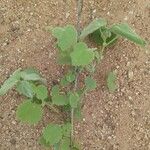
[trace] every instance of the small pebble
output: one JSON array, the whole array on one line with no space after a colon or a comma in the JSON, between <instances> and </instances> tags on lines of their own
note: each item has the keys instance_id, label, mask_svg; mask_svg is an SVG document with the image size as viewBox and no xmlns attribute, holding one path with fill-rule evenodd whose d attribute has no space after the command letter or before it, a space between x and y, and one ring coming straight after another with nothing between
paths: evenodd
<instances>
[{"instance_id":1,"label":"small pebble","mask_svg":"<svg viewBox=\"0 0 150 150\"><path fill-rule=\"evenodd\" d=\"M133 79L134 75L133 71L131 70L129 70L128 73L128 77L131 81Z\"/></svg>"}]
</instances>

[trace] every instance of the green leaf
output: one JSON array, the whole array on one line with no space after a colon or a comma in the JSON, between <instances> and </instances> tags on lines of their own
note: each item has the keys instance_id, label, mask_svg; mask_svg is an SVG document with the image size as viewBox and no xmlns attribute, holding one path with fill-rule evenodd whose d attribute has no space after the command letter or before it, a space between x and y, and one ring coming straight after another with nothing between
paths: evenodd
<instances>
[{"instance_id":1,"label":"green leaf","mask_svg":"<svg viewBox=\"0 0 150 150\"><path fill-rule=\"evenodd\" d=\"M70 92L69 97L69 102L71 107L73 108L77 108L80 97L79 96L77 93Z\"/></svg>"},{"instance_id":2,"label":"green leaf","mask_svg":"<svg viewBox=\"0 0 150 150\"><path fill-rule=\"evenodd\" d=\"M63 34L58 36L57 34L57 37L59 37L58 40L58 45L62 51L70 51L70 50L77 42L77 32L75 28L71 25L67 25L69 26L64 27L64 31L61 33L59 34Z\"/></svg>"},{"instance_id":3,"label":"green leaf","mask_svg":"<svg viewBox=\"0 0 150 150\"><path fill-rule=\"evenodd\" d=\"M20 79L20 69L16 70L4 83L1 87L0 90L0 96L2 96L8 92L8 90L9 90L15 86Z\"/></svg>"},{"instance_id":4,"label":"green leaf","mask_svg":"<svg viewBox=\"0 0 150 150\"><path fill-rule=\"evenodd\" d=\"M58 94L59 95L54 95L52 98L52 103L59 106L67 105L68 103L68 99L66 95Z\"/></svg>"},{"instance_id":5,"label":"green leaf","mask_svg":"<svg viewBox=\"0 0 150 150\"><path fill-rule=\"evenodd\" d=\"M142 46L145 46L146 44L146 42L133 31L128 25L129 24L123 23L121 24L113 25L111 29L112 32L125 38L126 38L131 41Z\"/></svg>"},{"instance_id":6,"label":"green leaf","mask_svg":"<svg viewBox=\"0 0 150 150\"><path fill-rule=\"evenodd\" d=\"M34 73L29 73L23 72L22 71L21 76L24 80L31 81L36 81L41 80L41 78L38 74Z\"/></svg>"},{"instance_id":7,"label":"green leaf","mask_svg":"<svg viewBox=\"0 0 150 150\"><path fill-rule=\"evenodd\" d=\"M86 44L82 42L78 43L77 43L74 48L73 52L71 53L72 65L77 66L84 66L89 64L93 61L94 57L94 52L93 50L88 48Z\"/></svg>"},{"instance_id":8,"label":"green leaf","mask_svg":"<svg viewBox=\"0 0 150 150\"><path fill-rule=\"evenodd\" d=\"M107 81L107 85L110 92L114 92L117 88L116 81L116 74L114 72L110 72L108 75Z\"/></svg>"},{"instance_id":9,"label":"green leaf","mask_svg":"<svg viewBox=\"0 0 150 150\"><path fill-rule=\"evenodd\" d=\"M62 126L63 136L68 137L70 136L71 130L71 123L66 123Z\"/></svg>"},{"instance_id":10,"label":"green leaf","mask_svg":"<svg viewBox=\"0 0 150 150\"><path fill-rule=\"evenodd\" d=\"M59 87L60 86L56 85L52 87L51 92L51 96L54 96L59 94Z\"/></svg>"},{"instance_id":11,"label":"green leaf","mask_svg":"<svg viewBox=\"0 0 150 150\"><path fill-rule=\"evenodd\" d=\"M46 80L45 82L45 78L44 80L36 70L31 68L32 69L28 68L30 69L27 69L21 72L21 77L23 80L32 81L40 81L45 84Z\"/></svg>"},{"instance_id":12,"label":"green leaf","mask_svg":"<svg viewBox=\"0 0 150 150\"><path fill-rule=\"evenodd\" d=\"M53 145L53 150L60 150L60 142Z\"/></svg>"},{"instance_id":13,"label":"green leaf","mask_svg":"<svg viewBox=\"0 0 150 150\"><path fill-rule=\"evenodd\" d=\"M63 35L64 29L61 27L56 27L52 29L52 34L55 38L60 39L61 39L62 35Z\"/></svg>"},{"instance_id":14,"label":"green leaf","mask_svg":"<svg viewBox=\"0 0 150 150\"><path fill-rule=\"evenodd\" d=\"M60 148L62 149L60 150L70 150L70 138L64 137L61 142Z\"/></svg>"},{"instance_id":15,"label":"green leaf","mask_svg":"<svg viewBox=\"0 0 150 150\"><path fill-rule=\"evenodd\" d=\"M40 75L40 73L34 68L29 68L25 69L22 71L28 73L26 74L30 74L34 73Z\"/></svg>"},{"instance_id":16,"label":"green leaf","mask_svg":"<svg viewBox=\"0 0 150 150\"><path fill-rule=\"evenodd\" d=\"M30 82L26 81L21 81L19 82L18 83L16 89L19 93L25 95L26 97L33 98L34 94L35 94L33 88L32 84Z\"/></svg>"},{"instance_id":17,"label":"green leaf","mask_svg":"<svg viewBox=\"0 0 150 150\"><path fill-rule=\"evenodd\" d=\"M70 72L66 75L66 80L69 82L73 82L74 81L76 77L74 73Z\"/></svg>"},{"instance_id":18,"label":"green leaf","mask_svg":"<svg viewBox=\"0 0 150 150\"><path fill-rule=\"evenodd\" d=\"M47 142L46 141L42 135L39 140L39 144L44 146L45 147L50 148L51 145Z\"/></svg>"},{"instance_id":19,"label":"green leaf","mask_svg":"<svg viewBox=\"0 0 150 150\"><path fill-rule=\"evenodd\" d=\"M43 85L39 85L38 87L37 85L36 91L36 95L38 99L43 100L47 98L48 96L48 92L47 87Z\"/></svg>"},{"instance_id":20,"label":"green leaf","mask_svg":"<svg viewBox=\"0 0 150 150\"><path fill-rule=\"evenodd\" d=\"M91 90L95 89L97 85L96 86L96 81L92 78L89 76L87 78L86 76L85 82L86 88L87 90Z\"/></svg>"},{"instance_id":21,"label":"green leaf","mask_svg":"<svg viewBox=\"0 0 150 150\"><path fill-rule=\"evenodd\" d=\"M62 131L62 130L61 126L60 126L56 124L54 125L55 124L50 124L52 125L48 125L45 129L44 127L43 136L46 141L47 142L51 145L57 144L62 138L62 134L63 136Z\"/></svg>"},{"instance_id":22,"label":"green leaf","mask_svg":"<svg viewBox=\"0 0 150 150\"><path fill-rule=\"evenodd\" d=\"M104 26L108 25L107 24L106 20L102 19L97 19L93 21L81 32L80 39L83 39L90 34Z\"/></svg>"},{"instance_id":23,"label":"green leaf","mask_svg":"<svg viewBox=\"0 0 150 150\"><path fill-rule=\"evenodd\" d=\"M39 122L41 120L42 116L42 109L41 105L35 104L37 103L32 103L31 100L27 100L18 106L16 114L18 119L22 121L23 122L25 122L31 124L35 124Z\"/></svg>"},{"instance_id":24,"label":"green leaf","mask_svg":"<svg viewBox=\"0 0 150 150\"><path fill-rule=\"evenodd\" d=\"M69 84L69 80L68 82L65 75L61 80L60 82L61 86L67 86Z\"/></svg>"}]
</instances>

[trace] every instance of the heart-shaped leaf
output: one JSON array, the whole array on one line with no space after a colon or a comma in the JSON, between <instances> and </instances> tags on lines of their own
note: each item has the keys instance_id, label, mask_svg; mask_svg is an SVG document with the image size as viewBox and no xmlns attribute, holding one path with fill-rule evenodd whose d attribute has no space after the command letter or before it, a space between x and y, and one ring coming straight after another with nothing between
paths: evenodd
<instances>
[{"instance_id":1,"label":"heart-shaped leaf","mask_svg":"<svg viewBox=\"0 0 150 150\"><path fill-rule=\"evenodd\" d=\"M88 48L86 44L82 42L78 43L77 43L74 48L73 52L71 53L72 65L77 66L85 66L91 63L92 63L92 62L94 58L94 52L93 50Z\"/></svg>"},{"instance_id":2,"label":"heart-shaped leaf","mask_svg":"<svg viewBox=\"0 0 150 150\"><path fill-rule=\"evenodd\" d=\"M77 32L75 28L71 25L69 25L63 28L58 28L58 27L54 29L53 34L58 40L58 47L63 51L70 51L70 50L77 42Z\"/></svg>"},{"instance_id":3,"label":"heart-shaped leaf","mask_svg":"<svg viewBox=\"0 0 150 150\"><path fill-rule=\"evenodd\" d=\"M51 92L51 96L54 96L59 94L59 87L60 86L56 85L52 87Z\"/></svg>"},{"instance_id":4,"label":"heart-shaped leaf","mask_svg":"<svg viewBox=\"0 0 150 150\"><path fill-rule=\"evenodd\" d=\"M57 144L62 138L63 134L62 135L62 130L61 126L60 126L56 124L54 125L55 124L50 124L52 125L48 125L45 129L44 127L43 136L47 143L49 143L51 145Z\"/></svg>"},{"instance_id":5,"label":"heart-shaped leaf","mask_svg":"<svg viewBox=\"0 0 150 150\"><path fill-rule=\"evenodd\" d=\"M85 81L86 89L88 90L92 90L96 88L96 81L92 78L89 76L87 77L86 77Z\"/></svg>"},{"instance_id":6,"label":"heart-shaped leaf","mask_svg":"<svg viewBox=\"0 0 150 150\"><path fill-rule=\"evenodd\" d=\"M68 103L68 97L67 96L62 94L57 94L59 95L54 95L52 98L52 103L55 105L61 106L69 104Z\"/></svg>"},{"instance_id":7,"label":"heart-shaped leaf","mask_svg":"<svg viewBox=\"0 0 150 150\"><path fill-rule=\"evenodd\" d=\"M52 34L55 38L60 39L61 39L64 31L65 30L61 27L56 27L52 29Z\"/></svg>"},{"instance_id":8,"label":"heart-shaped leaf","mask_svg":"<svg viewBox=\"0 0 150 150\"><path fill-rule=\"evenodd\" d=\"M31 124L35 124L39 122L41 120L42 116L42 109L41 105L39 105L35 103L34 104L31 100L27 100L18 106L16 114L18 119L22 121L23 122Z\"/></svg>"},{"instance_id":9,"label":"heart-shaped leaf","mask_svg":"<svg viewBox=\"0 0 150 150\"><path fill-rule=\"evenodd\" d=\"M40 85L36 87L36 95L38 99L43 100L47 98L48 96L48 92L47 87L43 85Z\"/></svg>"}]
</instances>

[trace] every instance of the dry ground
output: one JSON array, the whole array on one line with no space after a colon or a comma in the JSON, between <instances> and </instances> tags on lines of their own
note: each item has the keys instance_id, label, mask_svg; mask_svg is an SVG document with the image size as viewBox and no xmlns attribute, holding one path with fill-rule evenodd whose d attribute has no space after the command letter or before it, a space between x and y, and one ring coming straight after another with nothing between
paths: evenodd
<instances>
[{"instance_id":1,"label":"dry ground","mask_svg":"<svg viewBox=\"0 0 150 150\"><path fill-rule=\"evenodd\" d=\"M150 150L150 60L149 47L142 49L125 40L119 40L117 45L107 50L106 54L104 59L98 67L95 76L98 83L98 88L85 96L87 102L83 110L83 114L84 118L82 123L76 123L76 137L81 141L83 150ZM56 80L60 78L63 70L60 66L56 65L56 51L54 47L54 41L49 33L45 32L44 28L47 26L60 26L68 24L76 24L76 0L37 0L0 0L0 83L2 83L13 71L19 67L26 68L24 67L33 66L37 68L42 72L43 76L47 78L49 85L51 85L52 80ZM38 138L45 123L52 122L57 122L61 117L46 111L43 120L35 127L22 124L15 119L15 111L17 106L23 99L11 90L6 96L0 98L1 105L0 108L0 150L40 150L44 149L37 143ZM107 18L110 24L118 22L127 22L135 28L136 32L148 41L150 38L150 0L144 0L85 0L84 3L82 18L82 25L86 24L91 21L91 18L102 17ZM113 94L109 93L106 86L106 76L108 71L112 70L113 69L117 72L118 82L118 90Z\"/></svg>"}]
</instances>

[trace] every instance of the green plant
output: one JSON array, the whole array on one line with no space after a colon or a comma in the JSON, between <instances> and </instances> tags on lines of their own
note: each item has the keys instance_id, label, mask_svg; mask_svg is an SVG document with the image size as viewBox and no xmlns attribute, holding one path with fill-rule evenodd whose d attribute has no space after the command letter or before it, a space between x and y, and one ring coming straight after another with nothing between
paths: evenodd
<instances>
[{"instance_id":1,"label":"green plant","mask_svg":"<svg viewBox=\"0 0 150 150\"><path fill-rule=\"evenodd\" d=\"M119 37L123 37L128 39L133 42L142 46L146 44L144 40L142 39L135 33L132 30L127 24L118 24L111 27L107 27L107 22L103 19L97 19L92 22L78 35L77 31L74 26L70 25L63 27L57 27L51 30L52 34L57 40L56 46L58 50L58 63L61 65L67 65L68 69L57 85L52 86L50 95L46 86L46 81L41 76L35 69L27 69L23 70L19 69L12 74L9 79L6 80L0 89L0 95L4 95L7 91L15 86L18 92L28 98L24 102L19 105L16 112L17 118L21 121L26 123L33 124L37 123L41 120L43 112L42 108L46 106L59 114L59 108L63 108L68 117L61 125L55 124L49 124L43 129L43 133L39 141L43 145L46 147L52 147L56 150L79 150L80 146L76 142L74 138L74 119L81 119L81 108L84 102L83 100L84 94L96 88L96 81L92 78L95 71L95 67L100 61L103 57L105 48L116 42ZM116 76L113 71L109 73L107 80L108 89L113 93L116 89ZM87 37L88 37L102 47L100 48L89 48L85 42L82 41ZM80 75L86 71L86 78L79 82Z\"/></svg>"}]
</instances>

